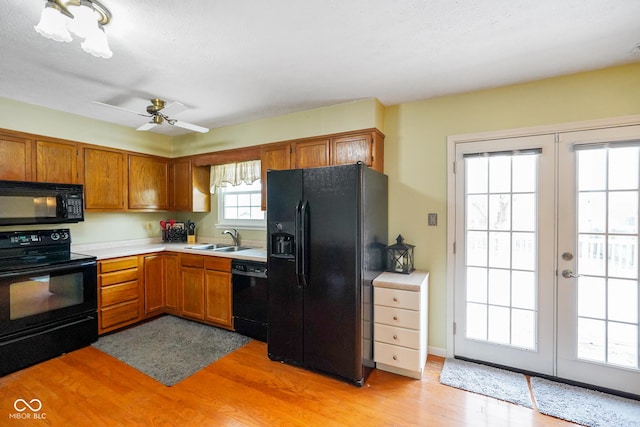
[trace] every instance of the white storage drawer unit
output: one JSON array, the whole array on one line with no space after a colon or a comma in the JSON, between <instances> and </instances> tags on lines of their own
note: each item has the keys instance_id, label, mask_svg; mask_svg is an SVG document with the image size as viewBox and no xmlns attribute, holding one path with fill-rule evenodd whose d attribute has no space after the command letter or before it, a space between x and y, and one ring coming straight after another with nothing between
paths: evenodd
<instances>
[{"instance_id":1,"label":"white storage drawer unit","mask_svg":"<svg viewBox=\"0 0 640 427\"><path fill-rule=\"evenodd\" d=\"M421 379L427 356L428 272L415 271L408 275L386 272L377 277L373 282L374 288L374 358L377 368L383 370L410 377Z\"/></svg>"}]
</instances>

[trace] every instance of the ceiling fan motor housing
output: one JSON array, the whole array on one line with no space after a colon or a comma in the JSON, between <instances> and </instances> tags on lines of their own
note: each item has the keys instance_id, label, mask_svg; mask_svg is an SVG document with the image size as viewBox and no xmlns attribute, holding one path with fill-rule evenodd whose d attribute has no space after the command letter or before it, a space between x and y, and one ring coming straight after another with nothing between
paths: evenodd
<instances>
[{"instance_id":1,"label":"ceiling fan motor housing","mask_svg":"<svg viewBox=\"0 0 640 427\"><path fill-rule=\"evenodd\" d=\"M148 113L154 115L156 114L165 107L165 101L157 98L153 98L155 99L151 99L152 104L146 107L148 108L146 109Z\"/></svg>"}]
</instances>

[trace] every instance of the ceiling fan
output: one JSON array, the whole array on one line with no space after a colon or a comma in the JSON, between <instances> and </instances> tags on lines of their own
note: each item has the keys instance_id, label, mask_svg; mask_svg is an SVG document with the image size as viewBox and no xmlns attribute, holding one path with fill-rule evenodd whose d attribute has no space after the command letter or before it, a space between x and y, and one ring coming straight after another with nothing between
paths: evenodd
<instances>
[{"instance_id":1,"label":"ceiling fan","mask_svg":"<svg viewBox=\"0 0 640 427\"><path fill-rule=\"evenodd\" d=\"M171 125L201 133L207 133L209 129L201 126L171 118L170 115L174 115L183 111L187 108L179 102L174 102L167 104L164 100L157 98L153 98L150 105L146 107L147 114L141 113L125 108L96 101L93 102L99 105L124 111L145 117L151 117L150 121L137 128L140 131L145 131L153 128L166 122Z\"/></svg>"}]
</instances>

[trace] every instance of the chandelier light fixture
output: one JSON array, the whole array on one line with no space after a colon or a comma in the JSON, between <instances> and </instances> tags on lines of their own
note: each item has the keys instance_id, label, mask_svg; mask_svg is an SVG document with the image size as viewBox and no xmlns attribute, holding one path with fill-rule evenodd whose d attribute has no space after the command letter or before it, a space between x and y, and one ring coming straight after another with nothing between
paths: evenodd
<instances>
[{"instance_id":1,"label":"chandelier light fixture","mask_svg":"<svg viewBox=\"0 0 640 427\"><path fill-rule=\"evenodd\" d=\"M72 33L83 39L81 46L84 51L97 57L110 58L113 54L109 47L104 27L111 20L111 13L104 5L97 0L47 0L39 22L34 28L38 33L47 38L60 42L70 42L72 38Z\"/></svg>"}]
</instances>

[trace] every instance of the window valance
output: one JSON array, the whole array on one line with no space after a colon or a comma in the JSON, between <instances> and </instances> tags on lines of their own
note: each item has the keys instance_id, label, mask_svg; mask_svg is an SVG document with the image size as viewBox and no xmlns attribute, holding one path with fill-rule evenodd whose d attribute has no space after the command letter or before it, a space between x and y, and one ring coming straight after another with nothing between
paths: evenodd
<instances>
[{"instance_id":1,"label":"window valance","mask_svg":"<svg viewBox=\"0 0 640 427\"><path fill-rule=\"evenodd\" d=\"M261 178L261 164L260 160L252 160L247 161L211 166L210 183L210 192L214 195L216 188L228 186L235 186L243 183L250 184Z\"/></svg>"}]
</instances>

